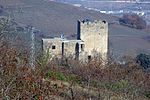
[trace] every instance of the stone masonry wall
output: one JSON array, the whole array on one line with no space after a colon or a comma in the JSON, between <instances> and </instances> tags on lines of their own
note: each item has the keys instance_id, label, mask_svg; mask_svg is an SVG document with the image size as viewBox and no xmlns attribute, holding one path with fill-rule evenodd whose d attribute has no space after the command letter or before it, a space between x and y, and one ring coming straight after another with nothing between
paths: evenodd
<instances>
[{"instance_id":1,"label":"stone masonry wall","mask_svg":"<svg viewBox=\"0 0 150 100\"><path fill-rule=\"evenodd\" d=\"M80 22L80 39L84 42L85 46L84 51L85 49L84 54L86 55L84 55L85 57L89 56L93 56L93 54L94 56L93 51L95 51L101 54L102 56L102 58L106 59L107 55L108 47L108 23L105 21L94 21L92 22L88 21L86 22Z\"/></svg>"}]
</instances>

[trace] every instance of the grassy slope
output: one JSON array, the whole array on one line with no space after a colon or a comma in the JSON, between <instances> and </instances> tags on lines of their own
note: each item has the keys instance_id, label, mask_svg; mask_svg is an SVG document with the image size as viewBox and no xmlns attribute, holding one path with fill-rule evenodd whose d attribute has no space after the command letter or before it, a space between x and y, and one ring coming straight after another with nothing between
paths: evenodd
<instances>
[{"instance_id":1,"label":"grassy slope","mask_svg":"<svg viewBox=\"0 0 150 100\"><path fill-rule=\"evenodd\" d=\"M81 20L86 18L107 20L109 22L111 22L117 20L117 18L109 15L101 14L97 12L93 11L89 11L83 8L74 7L70 5L62 4L54 2L43 0L1 0L0 3L2 5L6 8L6 11L10 13L11 10L11 16L20 23L22 23L28 25L32 25L39 29L43 32L47 34L47 36L57 36L62 32L66 34L66 35L70 35L76 33L76 21L80 19ZM146 52L150 53L150 42L146 39L150 34L150 32L146 32L130 28L124 26L116 25L110 25L109 27L109 31L110 37L109 35L110 44L109 49L113 50L114 54L121 54L125 53L130 54L134 54L136 50L136 52Z\"/></svg>"}]
</instances>

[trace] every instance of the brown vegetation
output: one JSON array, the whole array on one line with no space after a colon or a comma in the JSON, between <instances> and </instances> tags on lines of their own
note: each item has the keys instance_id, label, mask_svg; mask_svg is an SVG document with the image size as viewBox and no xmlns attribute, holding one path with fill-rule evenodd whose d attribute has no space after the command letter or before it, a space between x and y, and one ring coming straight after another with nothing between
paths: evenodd
<instances>
[{"instance_id":1,"label":"brown vegetation","mask_svg":"<svg viewBox=\"0 0 150 100\"><path fill-rule=\"evenodd\" d=\"M124 14L122 18L120 18L119 22L122 24L124 24L134 28L141 29L145 29L146 27L146 21L141 18L141 17L136 14Z\"/></svg>"},{"instance_id":2,"label":"brown vegetation","mask_svg":"<svg viewBox=\"0 0 150 100\"><path fill-rule=\"evenodd\" d=\"M100 68L104 66L101 62L97 61L92 61L86 64L80 62L72 59L69 59L65 64L60 62L59 64L55 59L47 63L43 66L36 64L35 69L30 69L27 58L27 54L19 54L24 57L21 64L17 61L18 55L16 48L10 48L9 44L5 44L1 46L0 59L0 97L2 99L20 99L24 100L29 99L43 100L48 99L54 99L56 100L60 98L62 99L73 100L94 99L98 99L96 100L103 99L117 98L119 99L124 98L140 100L147 100L148 95L150 88L150 76L148 72L144 72L140 67L140 66L135 63L133 59L128 58L129 62L124 65L118 64L114 62L106 66L106 68Z\"/></svg>"}]
</instances>

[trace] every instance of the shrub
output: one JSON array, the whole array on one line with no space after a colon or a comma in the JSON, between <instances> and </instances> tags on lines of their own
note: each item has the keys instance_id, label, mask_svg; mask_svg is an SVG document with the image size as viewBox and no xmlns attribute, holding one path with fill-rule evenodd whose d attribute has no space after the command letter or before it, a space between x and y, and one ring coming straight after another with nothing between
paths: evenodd
<instances>
[{"instance_id":1,"label":"shrub","mask_svg":"<svg viewBox=\"0 0 150 100\"><path fill-rule=\"evenodd\" d=\"M46 78L50 78L63 81L73 81L77 83L78 83L78 79L74 76L76 75L65 75L64 73L56 71L50 71L50 70L46 73L45 77L46 75Z\"/></svg>"},{"instance_id":2,"label":"shrub","mask_svg":"<svg viewBox=\"0 0 150 100\"><path fill-rule=\"evenodd\" d=\"M150 99L150 91L148 91L144 93L145 96Z\"/></svg>"},{"instance_id":3,"label":"shrub","mask_svg":"<svg viewBox=\"0 0 150 100\"><path fill-rule=\"evenodd\" d=\"M150 67L150 55L144 54L140 53L142 54L137 55L136 59L137 57L137 63L138 63L145 69L149 69Z\"/></svg>"},{"instance_id":4,"label":"shrub","mask_svg":"<svg viewBox=\"0 0 150 100\"><path fill-rule=\"evenodd\" d=\"M43 54L41 54L37 60L36 60L40 67L42 68L46 67L46 66L48 63L51 56L50 53L49 49L48 48L46 52L43 52Z\"/></svg>"},{"instance_id":5,"label":"shrub","mask_svg":"<svg viewBox=\"0 0 150 100\"><path fill-rule=\"evenodd\" d=\"M126 80L120 80L120 81L112 83L107 83L105 84L106 88L110 89L114 91L122 90L126 89L129 85L129 82Z\"/></svg>"},{"instance_id":6,"label":"shrub","mask_svg":"<svg viewBox=\"0 0 150 100\"><path fill-rule=\"evenodd\" d=\"M48 71L46 74L46 78L50 78L59 80L66 81L66 78L64 74L60 72L58 72Z\"/></svg>"}]
</instances>

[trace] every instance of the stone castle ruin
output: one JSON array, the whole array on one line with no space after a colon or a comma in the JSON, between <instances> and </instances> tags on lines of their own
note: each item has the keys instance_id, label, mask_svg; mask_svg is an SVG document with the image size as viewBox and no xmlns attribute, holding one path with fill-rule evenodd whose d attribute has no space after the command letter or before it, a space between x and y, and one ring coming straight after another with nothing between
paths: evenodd
<instances>
[{"instance_id":1,"label":"stone castle ruin","mask_svg":"<svg viewBox=\"0 0 150 100\"><path fill-rule=\"evenodd\" d=\"M107 59L108 45L108 23L105 21L96 20L92 21L88 20L84 20L82 21L78 21L77 24L77 38L73 40L65 39L61 34L61 37L59 38L51 38L45 39L47 38L42 39L43 41L43 50L45 50L45 51L49 49L51 56L54 57L59 58L64 57L68 57L72 56L72 57L77 59L86 61L98 56L101 56L102 59Z\"/></svg>"}]
</instances>

